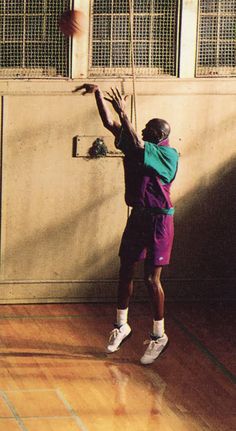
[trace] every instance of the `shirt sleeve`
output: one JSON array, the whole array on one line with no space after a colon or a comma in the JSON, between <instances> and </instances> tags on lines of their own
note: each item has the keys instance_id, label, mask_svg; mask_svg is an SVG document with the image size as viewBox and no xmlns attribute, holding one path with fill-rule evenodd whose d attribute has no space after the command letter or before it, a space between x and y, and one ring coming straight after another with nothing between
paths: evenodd
<instances>
[{"instance_id":1,"label":"shirt sleeve","mask_svg":"<svg viewBox=\"0 0 236 431\"><path fill-rule=\"evenodd\" d=\"M179 155L175 149L169 147L156 145L149 142L145 142L144 149L145 147L144 154L144 164L146 168L150 168L154 170L160 177L163 182L167 184L171 182L175 177L177 171Z\"/></svg>"}]
</instances>

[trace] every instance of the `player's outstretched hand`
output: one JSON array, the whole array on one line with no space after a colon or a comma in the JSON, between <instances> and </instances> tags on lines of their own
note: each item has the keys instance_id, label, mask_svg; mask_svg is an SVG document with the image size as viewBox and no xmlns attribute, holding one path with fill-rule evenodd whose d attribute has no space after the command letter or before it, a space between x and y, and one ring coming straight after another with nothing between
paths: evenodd
<instances>
[{"instance_id":1,"label":"player's outstretched hand","mask_svg":"<svg viewBox=\"0 0 236 431\"><path fill-rule=\"evenodd\" d=\"M82 85L77 87L72 91L73 93L78 92L80 92L80 94L84 95L88 93L92 94L93 93L98 89L98 86L94 84L86 84L86 83Z\"/></svg>"},{"instance_id":2,"label":"player's outstretched hand","mask_svg":"<svg viewBox=\"0 0 236 431\"><path fill-rule=\"evenodd\" d=\"M115 89L111 88L111 93L107 92L105 93L109 96L108 97L104 97L104 99L111 103L115 111L119 114L125 111L126 104L126 100L128 96L129 95L121 95L121 94L118 88L116 87Z\"/></svg>"}]
</instances>

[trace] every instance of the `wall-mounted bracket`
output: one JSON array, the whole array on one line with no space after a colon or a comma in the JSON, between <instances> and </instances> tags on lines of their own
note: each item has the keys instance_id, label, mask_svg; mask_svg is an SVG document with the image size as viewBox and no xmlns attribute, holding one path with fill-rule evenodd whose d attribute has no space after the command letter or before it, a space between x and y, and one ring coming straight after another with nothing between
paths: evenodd
<instances>
[{"instance_id":1,"label":"wall-mounted bracket","mask_svg":"<svg viewBox=\"0 0 236 431\"><path fill-rule=\"evenodd\" d=\"M118 150L114 147L114 137L111 135L98 137L94 135L77 135L72 138L72 157L75 158L85 158L85 159L110 157L123 157L122 152Z\"/></svg>"},{"instance_id":2,"label":"wall-mounted bracket","mask_svg":"<svg viewBox=\"0 0 236 431\"><path fill-rule=\"evenodd\" d=\"M79 147L80 137L78 136L74 136L72 142L72 157L79 157Z\"/></svg>"}]
</instances>

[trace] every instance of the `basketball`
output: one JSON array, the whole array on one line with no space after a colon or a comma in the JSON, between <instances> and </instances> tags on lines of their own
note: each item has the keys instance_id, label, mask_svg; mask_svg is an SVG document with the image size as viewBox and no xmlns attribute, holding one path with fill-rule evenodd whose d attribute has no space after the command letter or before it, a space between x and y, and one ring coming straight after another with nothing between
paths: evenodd
<instances>
[{"instance_id":1,"label":"basketball","mask_svg":"<svg viewBox=\"0 0 236 431\"><path fill-rule=\"evenodd\" d=\"M82 12L78 10L66 10L61 16L59 20L59 27L61 31L65 36L70 37L74 36L75 37L81 37L83 34L85 30L86 24L86 18L83 12Z\"/></svg>"}]
</instances>

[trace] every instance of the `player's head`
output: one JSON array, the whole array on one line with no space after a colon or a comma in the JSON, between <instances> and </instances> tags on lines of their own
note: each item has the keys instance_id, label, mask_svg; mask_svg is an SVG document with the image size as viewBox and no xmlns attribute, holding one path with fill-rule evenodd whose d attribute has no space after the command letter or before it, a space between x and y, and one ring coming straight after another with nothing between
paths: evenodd
<instances>
[{"instance_id":1,"label":"player's head","mask_svg":"<svg viewBox=\"0 0 236 431\"><path fill-rule=\"evenodd\" d=\"M150 120L142 131L142 134L143 140L157 144L162 141L168 138L168 137L170 133L170 126L166 120L155 118Z\"/></svg>"}]
</instances>

